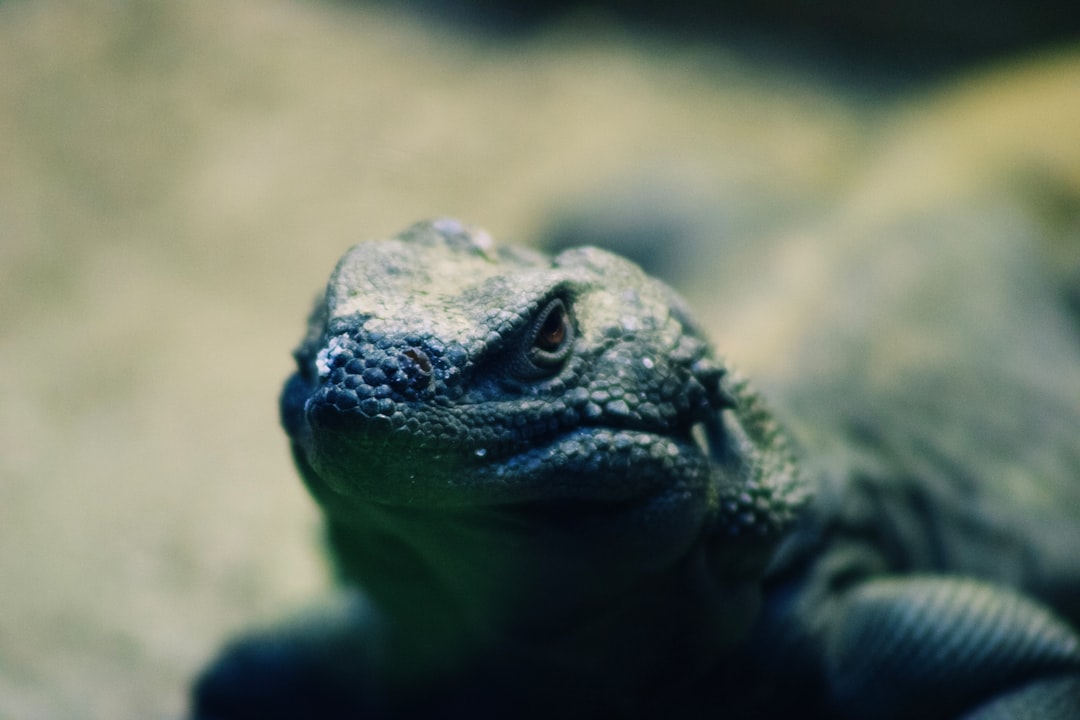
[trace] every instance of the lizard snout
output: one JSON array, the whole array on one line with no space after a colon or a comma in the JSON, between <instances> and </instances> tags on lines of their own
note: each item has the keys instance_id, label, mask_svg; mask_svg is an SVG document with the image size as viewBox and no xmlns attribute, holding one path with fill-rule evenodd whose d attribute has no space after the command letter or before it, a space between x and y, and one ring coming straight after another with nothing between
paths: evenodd
<instances>
[{"instance_id":1,"label":"lizard snout","mask_svg":"<svg viewBox=\"0 0 1080 720\"><path fill-rule=\"evenodd\" d=\"M337 412L352 413L357 412L366 417L391 416L397 411L397 403L416 399L433 385L434 362L427 352L414 343L390 342L375 343L363 338L359 341L347 334L331 337L326 347L316 358L315 366L323 386L316 394L322 396L319 403Z\"/></svg>"}]
</instances>

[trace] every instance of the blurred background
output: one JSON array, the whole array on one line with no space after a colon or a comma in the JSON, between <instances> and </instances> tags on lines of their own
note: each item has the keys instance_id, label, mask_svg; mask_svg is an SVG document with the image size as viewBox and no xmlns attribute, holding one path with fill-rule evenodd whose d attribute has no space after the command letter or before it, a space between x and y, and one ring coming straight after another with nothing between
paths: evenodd
<instances>
[{"instance_id":1,"label":"blurred background","mask_svg":"<svg viewBox=\"0 0 1080 720\"><path fill-rule=\"evenodd\" d=\"M454 214L504 240L556 247L582 241L612 244L674 283L700 312L723 354L779 396L852 355L887 363L923 362L940 354L992 356L1057 382L1066 397L1080 397L1076 368L1080 268L1080 5L1062 0L968 2L646 2L346 2L286 0L0 0L0 718L180 718L190 679L229 635L288 616L315 601L329 584L319 548L317 516L295 475L277 419L276 398L309 307L339 255L354 241L389 236L420 218Z\"/></svg>"}]
</instances>

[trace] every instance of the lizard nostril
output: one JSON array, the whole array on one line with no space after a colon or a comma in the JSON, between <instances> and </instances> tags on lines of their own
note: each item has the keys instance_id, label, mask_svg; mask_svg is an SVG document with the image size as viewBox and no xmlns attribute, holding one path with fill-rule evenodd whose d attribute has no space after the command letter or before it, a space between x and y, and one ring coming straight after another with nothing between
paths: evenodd
<instances>
[{"instance_id":1,"label":"lizard nostril","mask_svg":"<svg viewBox=\"0 0 1080 720\"><path fill-rule=\"evenodd\" d=\"M418 391L423 389L430 384L432 367L429 357L422 351L416 348L410 348L402 353L401 369L408 375L412 389Z\"/></svg>"}]
</instances>

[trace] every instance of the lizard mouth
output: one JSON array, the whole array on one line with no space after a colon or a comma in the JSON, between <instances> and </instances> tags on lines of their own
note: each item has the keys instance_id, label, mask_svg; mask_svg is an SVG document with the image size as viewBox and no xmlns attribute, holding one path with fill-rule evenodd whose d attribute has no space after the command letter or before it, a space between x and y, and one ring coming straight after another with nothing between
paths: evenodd
<instances>
[{"instance_id":1,"label":"lizard mouth","mask_svg":"<svg viewBox=\"0 0 1080 720\"><path fill-rule=\"evenodd\" d=\"M388 516L436 511L451 516L475 517L502 527L518 527L528 536L556 534L570 539L568 547L600 545L620 548L618 557L632 558L643 567L664 567L697 541L714 510L711 463L688 430L682 438L650 430L590 425L560 429L526 443L474 445L450 442L433 448L405 426L389 432L367 432L364 422L330 423L308 403L306 430L295 437L300 456L313 472L303 474L317 497L347 499L350 506L361 504Z\"/></svg>"},{"instance_id":2,"label":"lizard mouth","mask_svg":"<svg viewBox=\"0 0 1080 720\"><path fill-rule=\"evenodd\" d=\"M557 403L538 397L472 404L458 400L442 404L435 399L399 396L359 397L348 371L322 378L308 373L293 374L282 396L282 423L323 484L336 493L383 504L424 504L467 507L533 503L638 504L663 491L701 494L708 483L710 461L705 434L660 418L652 422L641 416L608 414L591 418L584 408L588 398L578 399L580 409L567 398Z\"/></svg>"},{"instance_id":3,"label":"lizard mouth","mask_svg":"<svg viewBox=\"0 0 1080 720\"><path fill-rule=\"evenodd\" d=\"M467 431L430 437L416 431L416 426L438 421L393 422L385 416L368 419L351 412L346 416L309 399L305 406L304 431L294 434L308 461L325 484L336 492L385 505L420 503L446 507L519 506L545 507L564 506L592 507L642 504L660 492L701 495L708 484L709 461L694 433L683 437L671 436L655 429L601 425L559 426L525 439L508 433L489 432L478 442Z\"/></svg>"}]
</instances>

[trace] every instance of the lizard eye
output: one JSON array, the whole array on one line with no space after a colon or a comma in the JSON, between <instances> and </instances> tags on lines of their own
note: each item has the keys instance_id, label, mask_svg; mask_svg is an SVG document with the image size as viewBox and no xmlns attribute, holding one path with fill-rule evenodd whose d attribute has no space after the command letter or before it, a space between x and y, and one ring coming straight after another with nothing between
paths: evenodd
<instances>
[{"instance_id":1,"label":"lizard eye","mask_svg":"<svg viewBox=\"0 0 1080 720\"><path fill-rule=\"evenodd\" d=\"M537 379L554 373L560 368L569 355L573 340L573 327L566 304L562 299L557 298L552 300L538 312L525 337L528 344L524 349L525 362L518 369L518 374L525 379Z\"/></svg>"},{"instance_id":2,"label":"lizard eye","mask_svg":"<svg viewBox=\"0 0 1080 720\"><path fill-rule=\"evenodd\" d=\"M568 334L568 322L565 309L561 301L556 300L546 309L533 340L533 349L545 353L557 353L566 341Z\"/></svg>"}]
</instances>

